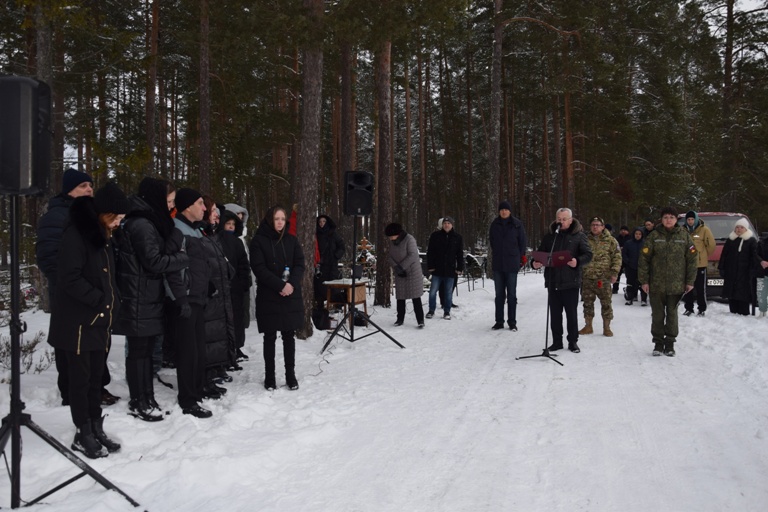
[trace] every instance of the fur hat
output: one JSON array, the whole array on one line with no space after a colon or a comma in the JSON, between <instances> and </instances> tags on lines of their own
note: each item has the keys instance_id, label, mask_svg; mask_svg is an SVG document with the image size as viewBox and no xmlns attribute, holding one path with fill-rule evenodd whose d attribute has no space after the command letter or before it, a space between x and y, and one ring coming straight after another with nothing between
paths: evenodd
<instances>
[{"instance_id":1,"label":"fur hat","mask_svg":"<svg viewBox=\"0 0 768 512\"><path fill-rule=\"evenodd\" d=\"M130 210L130 205L126 195L118 185L112 182L108 182L102 187L96 191L94 198L94 205L97 213L101 214L105 213L122 214L127 214Z\"/></svg>"},{"instance_id":2,"label":"fur hat","mask_svg":"<svg viewBox=\"0 0 768 512\"><path fill-rule=\"evenodd\" d=\"M403 230L402 225L401 225L397 223L391 223L385 227L385 234L387 237L400 235L400 234Z\"/></svg>"},{"instance_id":3,"label":"fur hat","mask_svg":"<svg viewBox=\"0 0 768 512\"><path fill-rule=\"evenodd\" d=\"M500 211L504 209L509 210L511 211L512 209L511 205L507 200L500 202L498 209Z\"/></svg>"},{"instance_id":4,"label":"fur hat","mask_svg":"<svg viewBox=\"0 0 768 512\"><path fill-rule=\"evenodd\" d=\"M62 193L67 194L83 182L89 182L93 184L91 176L86 173L77 170L73 168L69 168L63 173L62 184Z\"/></svg>"},{"instance_id":5,"label":"fur hat","mask_svg":"<svg viewBox=\"0 0 768 512\"><path fill-rule=\"evenodd\" d=\"M749 222L745 218L741 218L735 223L734 227L741 226L749 231L750 227Z\"/></svg>"},{"instance_id":6,"label":"fur hat","mask_svg":"<svg viewBox=\"0 0 768 512\"><path fill-rule=\"evenodd\" d=\"M196 190L189 188L179 188L177 192L175 200L175 204L178 212L182 212L195 203L198 199L202 197L202 194Z\"/></svg>"}]
</instances>

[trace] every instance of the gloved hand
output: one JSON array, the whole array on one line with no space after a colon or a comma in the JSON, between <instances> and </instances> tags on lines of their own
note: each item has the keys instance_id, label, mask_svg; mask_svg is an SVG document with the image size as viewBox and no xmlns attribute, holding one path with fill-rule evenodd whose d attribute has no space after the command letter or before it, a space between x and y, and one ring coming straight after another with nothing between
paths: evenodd
<instances>
[{"instance_id":1,"label":"gloved hand","mask_svg":"<svg viewBox=\"0 0 768 512\"><path fill-rule=\"evenodd\" d=\"M218 296L218 290L214 284L214 283L209 281L208 288L208 297L212 298Z\"/></svg>"},{"instance_id":2,"label":"gloved hand","mask_svg":"<svg viewBox=\"0 0 768 512\"><path fill-rule=\"evenodd\" d=\"M181 318L185 318L186 319L191 317L192 312L191 307L188 302L180 305L179 317Z\"/></svg>"}]
</instances>

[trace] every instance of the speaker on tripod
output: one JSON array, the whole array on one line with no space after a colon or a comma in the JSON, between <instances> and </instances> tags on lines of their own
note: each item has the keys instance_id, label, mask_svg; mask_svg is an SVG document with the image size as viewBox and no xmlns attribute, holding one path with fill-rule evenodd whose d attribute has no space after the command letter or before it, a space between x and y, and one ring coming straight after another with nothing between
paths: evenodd
<instances>
[{"instance_id":1,"label":"speaker on tripod","mask_svg":"<svg viewBox=\"0 0 768 512\"><path fill-rule=\"evenodd\" d=\"M11 480L11 508L19 508L21 504L21 460L22 454L21 427L25 426L80 469L80 473L34 499L25 501L26 506L33 505L82 477L88 475L107 489L116 491L135 506L140 506L137 502L84 462L65 446L35 423L29 414L22 412L26 406L21 399L20 385L21 377L21 338L27 326L20 318L20 264L19 259L21 212L19 197L23 195L36 195L44 193L47 188L50 170L51 135L50 131L51 91L45 83L27 77L1 76L0 84L0 195L10 196L11 314L9 324L11 336L11 401L9 414L3 418L0 427L0 453L5 451L7 443L11 440L11 466L9 475Z\"/></svg>"},{"instance_id":2,"label":"speaker on tripod","mask_svg":"<svg viewBox=\"0 0 768 512\"><path fill-rule=\"evenodd\" d=\"M50 173L51 155L50 149L52 137L50 128L51 110L51 90L47 84L26 77L6 76L0 78L0 166L0 195L40 195L47 191Z\"/></svg>"},{"instance_id":3,"label":"speaker on tripod","mask_svg":"<svg viewBox=\"0 0 768 512\"><path fill-rule=\"evenodd\" d=\"M371 215L373 208L373 196L374 178L371 173L363 171L350 171L345 173L344 204L344 214L352 216L362 216Z\"/></svg>"}]
</instances>

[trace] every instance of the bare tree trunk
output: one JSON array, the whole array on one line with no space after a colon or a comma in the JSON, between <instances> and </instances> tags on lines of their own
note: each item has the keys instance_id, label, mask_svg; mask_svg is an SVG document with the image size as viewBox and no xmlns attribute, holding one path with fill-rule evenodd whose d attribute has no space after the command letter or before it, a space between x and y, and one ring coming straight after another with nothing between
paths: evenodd
<instances>
[{"instance_id":1,"label":"bare tree trunk","mask_svg":"<svg viewBox=\"0 0 768 512\"><path fill-rule=\"evenodd\" d=\"M564 198L565 204L572 208L575 208L575 181L573 161L574 161L573 138L571 123L571 95L570 91L566 89L564 95L564 110L565 132L564 136L565 144L565 154L566 160L565 164L564 185ZM565 36L563 39L563 59L565 60L563 74L566 81L569 77L570 69L568 62L569 56L568 40Z\"/></svg>"},{"instance_id":2,"label":"bare tree trunk","mask_svg":"<svg viewBox=\"0 0 768 512\"><path fill-rule=\"evenodd\" d=\"M491 81L491 104L489 126L489 150L488 154L489 176L488 184L492 187L488 194L488 212L495 212L494 203L494 197L497 203L503 199L503 190L498 186L500 182L500 164L499 160L500 148L500 123L502 63L503 33L503 26L498 18L503 8L503 0L494 0L494 28ZM494 192L493 187L498 187Z\"/></svg>"},{"instance_id":3,"label":"bare tree trunk","mask_svg":"<svg viewBox=\"0 0 768 512\"><path fill-rule=\"evenodd\" d=\"M392 174L390 155L391 133L390 122L391 100L391 41L385 41L381 45L376 55L376 91L378 107L379 142L378 146L378 208L377 245L377 273L376 282L375 305L387 307L391 306L391 272L388 257L390 243L384 233L385 226L392 221L392 198L390 197Z\"/></svg>"},{"instance_id":4,"label":"bare tree trunk","mask_svg":"<svg viewBox=\"0 0 768 512\"><path fill-rule=\"evenodd\" d=\"M200 128L199 149L199 190L206 195L211 192L211 151L210 128L210 84L209 77L210 73L209 22L209 0L200 0L200 59L199 82L199 124Z\"/></svg>"},{"instance_id":5,"label":"bare tree trunk","mask_svg":"<svg viewBox=\"0 0 768 512\"><path fill-rule=\"evenodd\" d=\"M302 285L305 316L304 328L297 332L298 339L306 339L312 335L313 331L311 312L314 300L313 286L314 268L315 219L316 211L315 207L318 194L321 163L321 145L323 52L321 44L309 44L304 50L304 64L302 76L302 110L301 153L298 170L298 181L302 185L296 187L296 198L300 206L297 216L297 232L300 244L305 255L305 271ZM315 34L321 34L323 7L323 0L304 0L304 7L309 10Z\"/></svg>"},{"instance_id":6,"label":"bare tree trunk","mask_svg":"<svg viewBox=\"0 0 768 512\"><path fill-rule=\"evenodd\" d=\"M146 130L148 157L145 167L145 172L150 175L154 170L154 157L156 142L156 113L157 107L156 97L158 58L159 18L159 0L154 0L151 4L151 15L149 37L149 65L146 89L146 102L145 106L146 116Z\"/></svg>"},{"instance_id":7,"label":"bare tree trunk","mask_svg":"<svg viewBox=\"0 0 768 512\"><path fill-rule=\"evenodd\" d=\"M406 181L407 183L405 209L407 217L406 221L408 225L415 225L416 214L413 210L414 201L413 188L413 175L412 156L411 141L412 137L411 120L411 100L409 70L411 57L407 56L404 63L405 115L405 120L406 128L405 132L406 160Z\"/></svg>"}]
</instances>

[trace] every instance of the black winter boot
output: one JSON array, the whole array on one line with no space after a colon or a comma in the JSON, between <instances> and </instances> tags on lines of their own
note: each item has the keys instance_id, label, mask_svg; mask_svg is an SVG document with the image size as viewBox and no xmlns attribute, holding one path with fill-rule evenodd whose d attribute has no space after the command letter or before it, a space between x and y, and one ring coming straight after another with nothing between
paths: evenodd
<instances>
[{"instance_id":1,"label":"black winter boot","mask_svg":"<svg viewBox=\"0 0 768 512\"><path fill-rule=\"evenodd\" d=\"M295 376L295 341L293 337L283 340L284 355L285 369L286 383L290 390L299 390L299 385Z\"/></svg>"},{"instance_id":2,"label":"black winter boot","mask_svg":"<svg viewBox=\"0 0 768 512\"><path fill-rule=\"evenodd\" d=\"M89 458L95 459L108 456L108 451L103 447L95 437L92 431L90 420L77 429L71 448L84 454Z\"/></svg>"},{"instance_id":3,"label":"black winter boot","mask_svg":"<svg viewBox=\"0 0 768 512\"><path fill-rule=\"evenodd\" d=\"M120 450L121 445L110 439L105 433L103 429L104 416L100 417L102 418L91 420L93 434L97 441L110 453L114 453Z\"/></svg>"},{"instance_id":4,"label":"black winter boot","mask_svg":"<svg viewBox=\"0 0 768 512\"><path fill-rule=\"evenodd\" d=\"M149 406L159 411L163 411L155 399L154 390L154 372L153 363L151 358L146 358L142 360L144 370L142 374L144 383L143 388L144 395Z\"/></svg>"},{"instance_id":5,"label":"black winter boot","mask_svg":"<svg viewBox=\"0 0 768 512\"><path fill-rule=\"evenodd\" d=\"M265 376L264 385L265 389L270 390L276 389L275 366L275 340L267 341L265 338L263 355L265 363Z\"/></svg>"},{"instance_id":6,"label":"black winter boot","mask_svg":"<svg viewBox=\"0 0 768 512\"><path fill-rule=\"evenodd\" d=\"M129 403L129 414L144 421L153 422L160 421L164 419L162 414L148 404L147 399L143 397L136 400L131 400Z\"/></svg>"}]
</instances>

